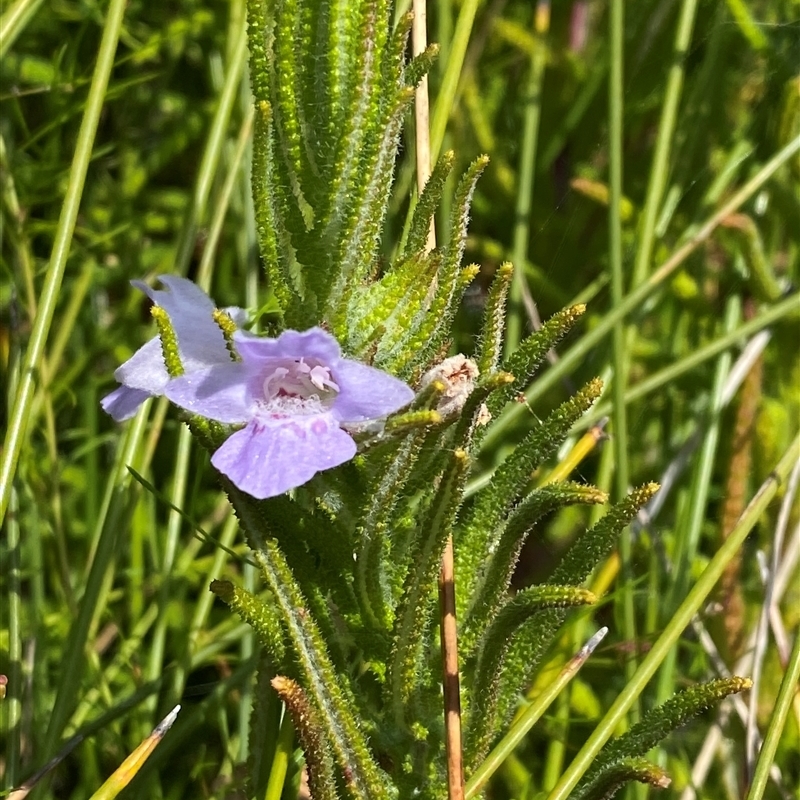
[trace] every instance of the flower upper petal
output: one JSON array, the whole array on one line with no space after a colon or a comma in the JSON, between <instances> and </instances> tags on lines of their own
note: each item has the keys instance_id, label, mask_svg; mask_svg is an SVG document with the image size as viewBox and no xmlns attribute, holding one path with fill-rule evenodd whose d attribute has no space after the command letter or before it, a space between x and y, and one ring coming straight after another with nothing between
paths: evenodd
<instances>
[{"instance_id":1,"label":"flower upper petal","mask_svg":"<svg viewBox=\"0 0 800 800\"><path fill-rule=\"evenodd\" d=\"M342 359L335 365L332 375L340 390L334 402L332 411L341 422L355 422L382 417L394 412L411 402L415 396L413 390L402 381L380 370L352 360Z\"/></svg>"},{"instance_id":2,"label":"flower upper petal","mask_svg":"<svg viewBox=\"0 0 800 800\"><path fill-rule=\"evenodd\" d=\"M153 395L146 391L125 386L121 386L101 399L101 406L115 421L120 422L130 418L135 414L141 404Z\"/></svg>"},{"instance_id":3,"label":"flower upper petal","mask_svg":"<svg viewBox=\"0 0 800 800\"><path fill-rule=\"evenodd\" d=\"M170 378L164 364L160 339L157 335L136 351L133 356L116 369L113 376L120 383L130 388L139 389L151 394L157 395L162 393Z\"/></svg>"},{"instance_id":4,"label":"flower upper petal","mask_svg":"<svg viewBox=\"0 0 800 800\"><path fill-rule=\"evenodd\" d=\"M332 368L340 358L340 347L335 338L321 328L317 327L303 332L289 330L285 331L276 339L245 337L235 336L236 347L244 361L261 361L272 358L314 358Z\"/></svg>"},{"instance_id":5,"label":"flower upper petal","mask_svg":"<svg viewBox=\"0 0 800 800\"><path fill-rule=\"evenodd\" d=\"M211 463L240 489L258 499L263 499L279 495L310 480L316 473L336 466L353 458L356 453L356 445L352 438L339 428L338 423L329 413L315 416L292 418L271 422L253 420L243 429L232 434L214 454Z\"/></svg>"},{"instance_id":6,"label":"flower upper petal","mask_svg":"<svg viewBox=\"0 0 800 800\"><path fill-rule=\"evenodd\" d=\"M151 300L165 310L177 338L182 364L186 372L224 362L230 360L223 333L212 317L216 305L201 288L187 279L173 275L159 276L159 280L168 290L156 290L137 280L131 283L146 293Z\"/></svg>"},{"instance_id":7,"label":"flower upper petal","mask_svg":"<svg viewBox=\"0 0 800 800\"><path fill-rule=\"evenodd\" d=\"M171 380L165 388L164 393L170 401L191 412L220 422L233 424L247 422L253 416L251 392L248 391L248 383L252 378L252 370L241 362L231 362L195 371Z\"/></svg>"}]
</instances>

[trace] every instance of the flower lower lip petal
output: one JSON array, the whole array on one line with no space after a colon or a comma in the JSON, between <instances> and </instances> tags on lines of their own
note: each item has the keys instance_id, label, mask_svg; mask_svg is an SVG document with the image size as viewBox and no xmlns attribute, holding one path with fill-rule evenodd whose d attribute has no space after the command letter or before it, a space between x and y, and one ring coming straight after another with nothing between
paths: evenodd
<instances>
[{"instance_id":1,"label":"flower lower lip petal","mask_svg":"<svg viewBox=\"0 0 800 800\"><path fill-rule=\"evenodd\" d=\"M335 419L328 413L304 418L288 417L268 424L254 420L228 438L212 457L212 464L239 488L257 499L263 499L279 495L308 481L317 473L349 461L356 454L356 445L352 438L340 429Z\"/></svg>"}]
</instances>

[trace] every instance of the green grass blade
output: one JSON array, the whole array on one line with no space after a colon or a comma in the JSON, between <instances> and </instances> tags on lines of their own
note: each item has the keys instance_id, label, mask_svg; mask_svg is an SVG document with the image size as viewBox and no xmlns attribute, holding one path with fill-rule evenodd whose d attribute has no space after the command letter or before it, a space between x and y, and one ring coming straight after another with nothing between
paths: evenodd
<instances>
[{"instance_id":1,"label":"green grass blade","mask_svg":"<svg viewBox=\"0 0 800 800\"><path fill-rule=\"evenodd\" d=\"M781 149L716 212L709 217L642 285L626 296L619 306L608 313L567 352L562 357L558 364L539 377L524 393L529 405L534 403L582 362L593 348L611 332L618 321L640 307L642 303L656 291L701 244L707 240L724 219L736 210L759 190L774 173L800 151L800 136L797 136ZM518 403L508 407L489 430L482 443L482 449L496 442L509 426L527 413L526 405Z\"/></svg>"},{"instance_id":2,"label":"green grass blade","mask_svg":"<svg viewBox=\"0 0 800 800\"><path fill-rule=\"evenodd\" d=\"M38 305L38 310L24 360L15 400L9 419L0 464L0 525L4 519L10 498L11 485L29 423L33 397L46 344L66 267L96 133L121 30L126 0L112 0L109 7L94 73L78 135L65 198L62 206L50 259Z\"/></svg>"},{"instance_id":3,"label":"green grass blade","mask_svg":"<svg viewBox=\"0 0 800 800\"><path fill-rule=\"evenodd\" d=\"M11 7L7 8L0 19L0 59L1 61L15 41L22 32L41 6L43 0L18 0Z\"/></svg>"}]
</instances>

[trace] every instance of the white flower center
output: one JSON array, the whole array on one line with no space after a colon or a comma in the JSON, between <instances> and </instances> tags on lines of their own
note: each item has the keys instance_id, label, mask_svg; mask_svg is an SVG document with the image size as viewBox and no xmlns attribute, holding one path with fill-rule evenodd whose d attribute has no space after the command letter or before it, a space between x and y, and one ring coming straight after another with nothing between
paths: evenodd
<instances>
[{"instance_id":1,"label":"white flower center","mask_svg":"<svg viewBox=\"0 0 800 800\"><path fill-rule=\"evenodd\" d=\"M328 407L339 390L339 386L333 381L329 369L313 360L307 362L304 358L284 360L265 375L263 383L264 400L268 413L283 415L305 415L321 413Z\"/></svg>"}]
</instances>

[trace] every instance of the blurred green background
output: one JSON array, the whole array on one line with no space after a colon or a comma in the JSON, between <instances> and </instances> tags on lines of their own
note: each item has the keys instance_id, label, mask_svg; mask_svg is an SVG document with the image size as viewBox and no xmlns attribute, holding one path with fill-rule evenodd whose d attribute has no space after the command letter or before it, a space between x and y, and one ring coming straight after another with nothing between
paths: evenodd
<instances>
[{"instance_id":1,"label":"blurred green background","mask_svg":"<svg viewBox=\"0 0 800 800\"><path fill-rule=\"evenodd\" d=\"M126 797L244 798L253 635L211 599L209 579L224 576L253 584L235 528L203 453L187 447L174 415L155 403L145 432L117 427L99 411L99 399L114 387L112 371L154 332L144 297L128 287L130 278L213 270L212 295L220 305L270 306L258 257L248 176L249 90L243 44L244 3L166 0L128 3L20 460L1 550L4 602L0 617L0 669L18 686L0 706L6 737L0 767L9 790L56 752L55 744L89 725L86 737L57 769L47 792L55 798L87 798L177 700L184 705L178 722ZM589 302L583 324L559 350L567 351L610 316L621 301L611 289L618 268L623 296L645 282L781 149L800 137L800 4L795 0L644 0L627 4L622 49L611 52L608 2L580 0L534 5L527 0L479 2L444 138L463 168L480 152L492 158L475 196L467 257L482 268L459 316L455 349L470 352L487 284L502 261L513 259L528 291L511 306L511 341L569 302ZM493 798L533 797L554 782L655 637L797 431L800 418L800 312L800 156L797 152L720 224L626 318L622 356L608 333L532 398L475 470L478 483L536 419L594 374L609 380L624 365L622 392L603 400L608 415L625 400L627 430L614 418L602 440L577 470L580 477L618 494L621 474L630 485L658 479L665 485L658 514L632 537L623 585L632 590L633 626L614 588L598 614L613 632L570 690L504 768L492 788ZM2 193L0 359L5 430L22 357L35 319L106 16L106 3L19 0L0 5L0 189ZM730 668L751 648L765 593L757 553L774 556L777 502L730 568L703 621L713 646L689 631L641 701L647 708L682 686L717 675L717 658ZM755 706L762 731L773 706L789 639L800 626L796 502L778 562L785 570ZM520 585L545 574L566 543L584 528L594 512L570 508L547 522L527 548L518 575ZM733 710L697 796L712 800L740 796L744 726ZM680 797L714 716L710 714L667 742L659 757L674 779L662 796ZM442 46L430 80L434 108L466 1L430 0L428 37ZM383 244L387 259L399 240L413 186L413 126L408 124ZM796 698L778 754L783 789L770 784L766 797L790 796L800 785L800 701ZM622 112L620 248L609 238L610 103ZM115 549L82 605L103 528L115 529ZM748 375L725 394L732 364L765 323L771 338L751 346ZM89 654L81 674L67 675L75 647ZM49 725L57 691L67 725ZM123 464L130 463L156 491L134 479ZM232 550L195 535L198 527ZM82 607L84 636L74 638Z\"/></svg>"}]
</instances>

